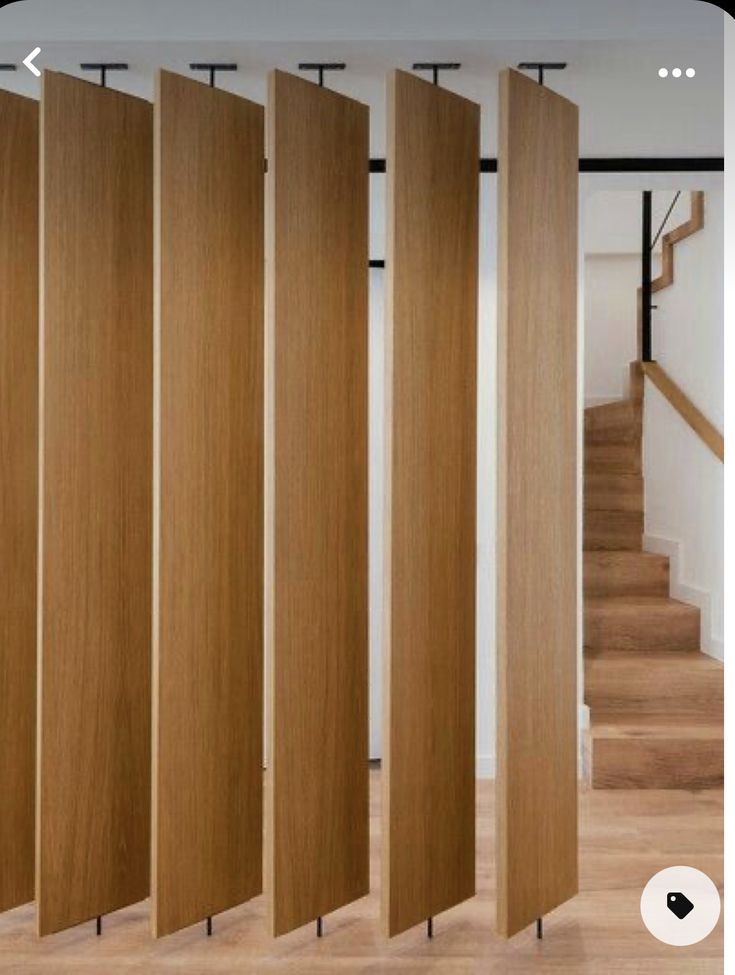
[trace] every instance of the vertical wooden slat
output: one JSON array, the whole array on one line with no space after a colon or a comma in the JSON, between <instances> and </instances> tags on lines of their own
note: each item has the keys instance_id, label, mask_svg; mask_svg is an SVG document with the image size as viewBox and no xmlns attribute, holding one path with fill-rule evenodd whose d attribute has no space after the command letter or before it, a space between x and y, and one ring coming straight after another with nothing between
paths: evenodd
<instances>
[{"instance_id":1,"label":"vertical wooden slat","mask_svg":"<svg viewBox=\"0 0 735 975\"><path fill-rule=\"evenodd\" d=\"M266 642L268 658L268 763L266 883L272 932L281 934L365 894L368 889L367 524L368 109L363 105L302 79L276 71L269 77L268 112L266 398Z\"/></svg>"},{"instance_id":2,"label":"vertical wooden slat","mask_svg":"<svg viewBox=\"0 0 735 975\"><path fill-rule=\"evenodd\" d=\"M396 71L388 80L388 213L386 351L387 430L386 623L386 675L383 786L383 922L391 936L475 894L475 598L476 400L478 269L479 106L414 76Z\"/></svg>"},{"instance_id":3,"label":"vertical wooden slat","mask_svg":"<svg viewBox=\"0 0 735 975\"><path fill-rule=\"evenodd\" d=\"M44 935L144 898L149 892L152 393L152 106L144 101L60 74L44 74L41 121L41 418L39 628L39 739L36 866L39 932Z\"/></svg>"},{"instance_id":4,"label":"vertical wooden slat","mask_svg":"<svg viewBox=\"0 0 735 975\"><path fill-rule=\"evenodd\" d=\"M234 906L262 891L263 621L263 282L264 112L261 106L186 78L161 71L156 98L156 384L156 448L154 606L153 930L159 936Z\"/></svg>"},{"instance_id":5,"label":"vertical wooden slat","mask_svg":"<svg viewBox=\"0 0 735 975\"><path fill-rule=\"evenodd\" d=\"M35 719L36 709L36 623L38 415L38 102L5 92L0 92L0 912L34 899L34 865Z\"/></svg>"},{"instance_id":6,"label":"vertical wooden slat","mask_svg":"<svg viewBox=\"0 0 735 975\"><path fill-rule=\"evenodd\" d=\"M577 273L578 113L575 105L517 72L501 73L499 151L498 385L499 389L498 463L498 705L496 810L498 883L497 927L507 937L577 893L577 497L577 350Z\"/></svg>"}]
</instances>

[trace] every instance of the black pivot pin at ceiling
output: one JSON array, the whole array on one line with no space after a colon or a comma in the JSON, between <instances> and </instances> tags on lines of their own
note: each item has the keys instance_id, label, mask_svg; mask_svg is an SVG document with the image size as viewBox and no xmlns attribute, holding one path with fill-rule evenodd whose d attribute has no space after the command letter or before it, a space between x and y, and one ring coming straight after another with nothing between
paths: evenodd
<instances>
[{"instance_id":1,"label":"black pivot pin at ceiling","mask_svg":"<svg viewBox=\"0 0 735 975\"><path fill-rule=\"evenodd\" d=\"M537 80L540 85L544 85L544 72L548 70L564 70L567 66L566 62L525 61L519 63L517 66L519 70L536 70L538 73Z\"/></svg>"},{"instance_id":2,"label":"black pivot pin at ceiling","mask_svg":"<svg viewBox=\"0 0 735 975\"><path fill-rule=\"evenodd\" d=\"M301 71L316 71L318 74L318 83L319 87L324 87L324 71L341 71L346 69L346 62L300 62L297 68Z\"/></svg>"},{"instance_id":3,"label":"black pivot pin at ceiling","mask_svg":"<svg viewBox=\"0 0 735 975\"><path fill-rule=\"evenodd\" d=\"M431 71L433 84L438 86L439 80L439 71L459 70L462 63L454 62L415 62L412 66L413 71Z\"/></svg>"},{"instance_id":4,"label":"black pivot pin at ceiling","mask_svg":"<svg viewBox=\"0 0 735 975\"><path fill-rule=\"evenodd\" d=\"M129 67L128 63L114 62L87 62L79 64L82 71L100 71L100 87L107 87L107 73L111 71L127 71Z\"/></svg>"},{"instance_id":5,"label":"black pivot pin at ceiling","mask_svg":"<svg viewBox=\"0 0 735 975\"><path fill-rule=\"evenodd\" d=\"M209 72L209 87L215 88L216 74L218 71L233 72L238 70L238 65L235 63L230 63L194 62L189 65L191 71L205 71Z\"/></svg>"}]
</instances>

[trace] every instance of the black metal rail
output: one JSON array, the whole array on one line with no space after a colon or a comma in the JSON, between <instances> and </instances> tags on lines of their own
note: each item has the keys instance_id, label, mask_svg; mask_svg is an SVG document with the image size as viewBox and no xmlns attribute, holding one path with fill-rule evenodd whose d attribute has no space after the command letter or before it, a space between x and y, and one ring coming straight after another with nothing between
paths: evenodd
<instances>
[{"instance_id":1,"label":"black metal rail","mask_svg":"<svg viewBox=\"0 0 735 975\"><path fill-rule=\"evenodd\" d=\"M652 224L652 191L644 190L642 196L642 237L641 254L642 258L641 277L641 357L643 362L652 362L652 324L651 320L652 304L651 254L652 250L651 236Z\"/></svg>"}]
</instances>

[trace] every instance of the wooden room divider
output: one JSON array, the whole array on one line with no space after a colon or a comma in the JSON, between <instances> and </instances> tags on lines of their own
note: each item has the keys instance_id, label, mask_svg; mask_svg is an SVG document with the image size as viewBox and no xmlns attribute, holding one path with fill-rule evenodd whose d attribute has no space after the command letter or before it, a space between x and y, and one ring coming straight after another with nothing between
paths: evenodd
<instances>
[{"instance_id":1,"label":"wooden room divider","mask_svg":"<svg viewBox=\"0 0 735 975\"><path fill-rule=\"evenodd\" d=\"M498 889L497 922L500 933L508 937L575 894L578 888L577 855L577 279L578 111L571 102L513 70L501 72L499 146L498 386L499 390L498 459L498 594L497 611L498 675L496 817Z\"/></svg>"},{"instance_id":2,"label":"wooden room divider","mask_svg":"<svg viewBox=\"0 0 735 975\"><path fill-rule=\"evenodd\" d=\"M5 92L0 92L0 114L2 133L0 140L0 912L34 899L34 819L36 700L36 629L38 405L38 102Z\"/></svg>"},{"instance_id":3,"label":"wooden room divider","mask_svg":"<svg viewBox=\"0 0 735 975\"><path fill-rule=\"evenodd\" d=\"M152 870L153 930L159 936L234 906L262 891L263 635L263 305L264 108L231 94L167 72L159 73L155 121L156 411L154 566L154 732Z\"/></svg>"},{"instance_id":4,"label":"wooden room divider","mask_svg":"<svg viewBox=\"0 0 735 975\"><path fill-rule=\"evenodd\" d=\"M139 900L149 893L151 637L152 309L152 106L145 101L60 74L44 74L41 108L41 323L40 418L39 730L36 877L39 932L44 935Z\"/></svg>"},{"instance_id":5,"label":"wooden room divider","mask_svg":"<svg viewBox=\"0 0 735 975\"><path fill-rule=\"evenodd\" d=\"M267 132L266 519L266 634L268 681L268 769L266 831L266 872L271 930L279 935L368 893L368 694L367 459L368 109L353 100L281 71L269 75Z\"/></svg>"},{"instance_id":6,"label":"wooden room divider","mask_svg":"<svg viewBox=\"0 0 735 975\"><path fill-rule=\"evenodd\" d=\"M383 774L383 918L385 931L391 936L472 896L475 891L475 688L476 402L478 277L479 105L400 70L389 77L387 178L388 192L386 355L386 433L385 712Z\"/></svg>"}]
</instances>

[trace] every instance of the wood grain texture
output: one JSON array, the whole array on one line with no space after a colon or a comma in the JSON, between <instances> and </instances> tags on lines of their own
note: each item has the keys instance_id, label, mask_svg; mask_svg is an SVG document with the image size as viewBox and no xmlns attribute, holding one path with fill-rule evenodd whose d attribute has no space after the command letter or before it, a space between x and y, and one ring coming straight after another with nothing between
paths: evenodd
<instances>
[{"instance_id":1,"label":"wood grain texture","mask_svg":"<svg viewBox=\"0 0 735 975\"><path fill-rule=\"evenodd\" d=\"M583 546L585 550L634 551L641 552L644 523L643 510L618 510L612 509L594 510L584 509ZM589 475L585 471L585 480Z\"/></svg>"},{"instance_id":2,"label":"wood grain texture","mask_svg":"<svg viewBox=\"0 0 735 975\"><path fill-rule=\"evenodd\" d=\"M367 452L368 110L364 105L281 71L269 76L268 106L266 399L266 643L268 659L268 757L270 786L266 808L266 884L272 933L281 934L368 893L368 701Z\"/></svg>"},{"instance_id":3,"label":"wood grain texture","mask_svg":"<svg viewBox=\"0 0 735 975\"><path fill-rule=\"evenodd\" d=\"M507 937L577 893L577 448L577 148L578 114L575 105L518 73L507 69L500 77L499 179L498 460L498 752L497 792L498 930Z\"/></svg>"},{"instance_id":4,"label":"wood grain texture","mask_svg":"<svg viewBox=\"0 0 735 975\"><path fill-rule=\"evenodd\" d=\"M399 70L388 77L388 196L386 353L387 501L385 595L386 609L384 767L383 928L391 936L472 896L475 891L475 578L477 304L478 278L479 105Z\"/></svg>"},{"instance_id":5,"label":"wood grain texture","mask_svg":"<svg viewBox=\"0 0 735 975\"><path fill-rule=\"evenodd\" d=\"M684 222L665 234L663 240L674 244L699 231L704 228L705 204L705 195L704 191L690 191L690 217Z\"/></svg>"},{"instance_id":6,"label":"wood grain texture","mask_svg":"<svg viewBox=\"0 0 735 975\"><path fill-rule=\"evenodd\" d=\"M33 899L34 871L35 720L36 706L36 631L38 399L38 102L0 91L0 320L0 912Z\"/></svg>"},{"instance_id":7,"label":"wood grain texture","mask_svg":"<svg viewBox=\"0 0 735 975\"><path fill-rule=\"evenodd\" d=\"M39 932L46 934L137 901L148 894L150 817L152 354L152 106L144 101L60 74L46 72L43 80L41 182L41 413L39 653L39 730L36 887Z\"/></svg>"},{"instance_id":8,"label":"wood grain texture","mask_svg":"<svg viewBox=\"0 0 735 975\"><path fill-rule=\"evenodd\" d=\"M643 510L643 479L641 474L621 473L593 473L585 472L584 481L584 495L585 517L589 512L606 511L637 513L642 516Z\"/></svg>"},{"instance_id":9,"label":"wood grain texture","mask_svg":"<svg viewBox=\"0 0 735 975\"><path fill-rule=\"evenodd\" d=\"M495 911L494 783L485 779L477 781L477 896L460 904L444 919L437 919L433 940L419 927L394 940L381 937L378 930L381 832L381 771L371 772L371 894L341 910L338 921L327 919L324 939L315 938L311 925L274 940L266 930L266 897L260 897L216 920L213 938L206 938L198 925L154 942L150 939L147 903L136 904L106 919L103 938L95 938L91 930L67 931L46 940L35 937L32 904L0 915L0 971L22 975L120 975L213 975L444 975L723 975L724 916L710 935L698 944L674 949L653 938L641 922L638 906L642 889L653 874L666 865L686 863L706 872L723 892L723 791L582 790L580 796L580 894L544 919L544 941L537 941L533 927L510 941L497 937L488 921Z\"/></svg>"},{"instance_id":10,"label":"wood grain texture","mask_svg":"<svg viewBox=\"0 0 735 975\"><path fill-rule=\"evenodd\" d=\"M724 462L724 437L716 428L692 402L684 392L657 362L643 362L642 367L644 375L652 382L682 418L709 448L719 460Z\"/></svg>"},{"instance_id":11,"label":"wood grain texture","mask_svg":"<svg viewBox=\"0 0 735 975\"><path fill-rule=\"evenodd\" d=\"M158 77L155 120L156 168L156 347L157 417L154 592L154 734L152 866L153 932L159 936L227 909L262 891L263 623L263 307L264 108L239 97L165 71Z\"/></svg>"},{"instance_id":12,"label":"wood grain texture","mask_svg":"<svg viewBox=\"0 0 735 975\"><path fill-rule=\"evenodd\" d=\"M704 789L721 788L723 783L723 716L698 718L689 716L683 724L677 714L649 715L606 714L598 712L590 731L592 754L592 784L594 789L627 788L650 789Z\"/></svg>"},{"instance_id":13,"label":"wood grain texture","mask_svg":"<svg viewBox=\"0 0 735 975\"><path fill-rule=\"evenodd\" d=\"M654 596L635 594L620 596L586 597L584 608L584 648L607 650L668 650L674 652L697 652L700 645L700 611L698 607L664 596Z\"/></svg>"},{"instance_id":14,"label":"wood grain texture","mask_svg":"<svg viewBox=\"0 0 735 975\"><path fill-rule=\"evenodd\" d=\"M721 662L700 652L686 653L673 653L668 651L612 651L585 652L585 702L592 708L593 724L596 711L624 712L637 717L643 714L677 715L681 726L685 725L691 715L721 719L723 704L723 666Z\"/></svg>"},{"instance_id":15,"label":"wood grain texture","mask_svg":"<svg viewBox=\"0 0 735 975\"><path fill-rule=\"evenodd\" d=\"M585 551L584 556L584 598L599 596L620 596L634 594L648 596L668 596L669 590L670 566L668 557L647 552L623 551Z\"/></svg>"}]
</instances>

